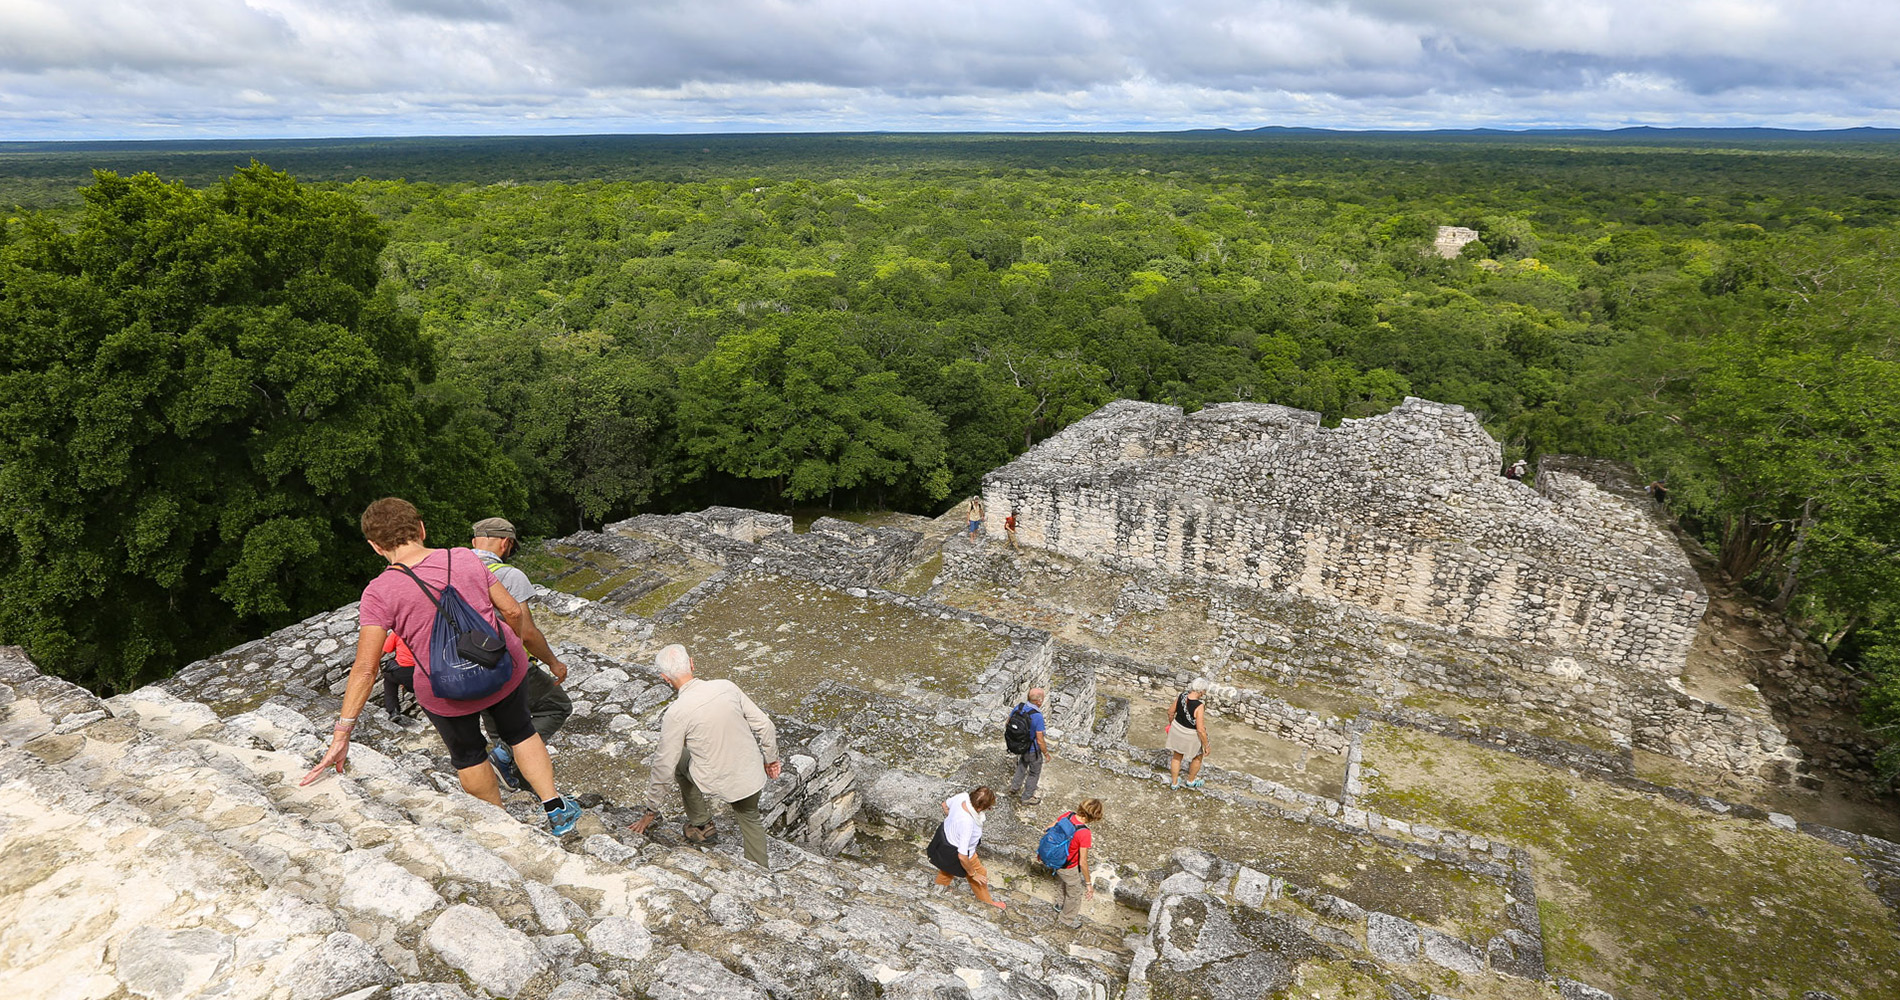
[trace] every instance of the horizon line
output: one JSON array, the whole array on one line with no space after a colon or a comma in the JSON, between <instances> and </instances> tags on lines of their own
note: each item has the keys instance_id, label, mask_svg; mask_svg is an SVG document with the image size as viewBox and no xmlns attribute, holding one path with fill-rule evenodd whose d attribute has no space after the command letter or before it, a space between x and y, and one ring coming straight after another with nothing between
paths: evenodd
<instances>
[{"instance_id":1,"label":"horizon line","mask_svg":"<svg viewBox=\"0 0 1900 1000\"><path fill-rule=\"evenodd\" d=\"M345 133L321 135L264 134L240 135L114 136L0 139L0 147L77 145L101 143L129 144L248 142L335 142L340 141L631 138L785 138L831 136L945 137L970 136L1166 136L1223 135L1242 137L1276 133L1372 136L1495 135L1501 136L1574 135L1611 136L1624 133L1661 133L1678 135L1754 133L1820 137L1876 134L1900 138L1900 127L1869 125L1810 128L1770 125L1673 125L1637 124L1613 126L1557 125L1509 126L1423 127L1418 128L1284 125L1246 126L1208 126L1185 128L1011 128L934 130L869 128L859 129L688 131L459 132Z\"/></svg>"}]
</instances>

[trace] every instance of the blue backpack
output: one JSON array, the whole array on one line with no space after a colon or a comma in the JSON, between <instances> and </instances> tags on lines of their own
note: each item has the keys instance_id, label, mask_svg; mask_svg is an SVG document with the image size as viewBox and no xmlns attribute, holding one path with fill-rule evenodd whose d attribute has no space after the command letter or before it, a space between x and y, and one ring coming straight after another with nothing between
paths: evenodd
<instances>
[{"instance_id":1,"label":"blue backpack","mask_svg":"<svg viewBox=\"0 0 1900 1000\"><path fill-rule=\"evenodd\" d=\"M512 677L514 664L511 655L497 629L467 603L452 586L452 551L448 555L450 578L438 597L408 566L392 566L409 576L438 609L432 632L426 673L435 696L447 700L476 700L495 693Z\"/></svg>"},{"instance_id":2,"label":"blue backpack","mask_svg":"<svg viewBox=\"0 0 1900 1000\"><path fill-rule=\"evenodd\" d=\"M1071 841L1079 828L1075 821L1073 813L1067 813L1045 832L1038 845L1037 854L1039 860L1046 866L1052 869L1060 869L1068 867Z\"/></svg>"}]
</instances>

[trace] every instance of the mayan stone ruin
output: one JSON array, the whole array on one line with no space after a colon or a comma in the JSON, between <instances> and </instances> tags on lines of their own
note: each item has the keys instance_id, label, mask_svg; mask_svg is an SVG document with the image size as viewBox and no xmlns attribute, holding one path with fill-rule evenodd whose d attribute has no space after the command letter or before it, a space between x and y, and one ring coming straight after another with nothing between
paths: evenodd
<instances>
[{"instance_id":1,"label":"mayan stone ruin","mask_svg":"<svg viewBox=\"0 0 1900 1000\"><path fill-rule=\"evenodd\" d=\"M1121 400L1085 418L986 479L984 497L992 509L1022 511L1021 539L1030 546L1123 569L1340 602L1390 616L1558 649L1664 676L1679 672L1707 601L1702 586L1657 515L1568 470L1541 469L1537 490L1500 476L1501 450L1472 415L1459 408L1409 399L1386 415L1322 428L1316 414L1267 404L1218 404L1189 415L1167 406Z\"/></svg>"},{"instance_id":2,"label":"mayan stone ruin","mask_svg":"<svg viewBox=\"0 0 1900 1000\"><path fill-rule=\"evenodd\" d=\"M1315 414L1267 405L1108 405L985 478L981 530L967 534L961 499L942 515L793 516L732 508L639 517L549 541L512 559L539 587L529 607L565 662L575 714L550 743L558 779L589 808L576 832L556 840L525 793L497 809L461 793L440 741L406 696L390 716L375 695L357 731L350 776L296 785L324 748L355 647L356 606L341 607L186 667L167 681L107 699L44 675L17 650L0 650L0 987L10 995L91 1000L260 997L275 1000L602 1000L606 998L1176 1000L1363 997L1397 1000L1661 1000L1686 995L1858 999L1900 995L1900 828L1887 810L1851 798L1857 760L1836 752L1778 691L1819 690L1823 656L1769 617L1710 586L1699 554L1616 464L1547 456L1529 484L1502 478L1499 444L1463 409L1412 399L1385 415L1324 428ZM766 867L743 860L729 813L715 847L687 845L676 805L645 837L633 832L669 691L652 664L671 641L693 649L702 675L733 679L776 721L785 768L760 803L773 838ZM1002 720L1033 686L1048 689L1049 758L1038 805L1002 795L987 821L981 850L1007 911L934 889L922 851L951 793L1010 783ZM1056 921L1055 881L1033 858L1042 828L1084 796L1107 802L1093 861L1096 891L1078 928ZM1210 679L1205 786L1170 790L1163 729L1176 693L1198 675Z\"/></svg>"}]
</instances>

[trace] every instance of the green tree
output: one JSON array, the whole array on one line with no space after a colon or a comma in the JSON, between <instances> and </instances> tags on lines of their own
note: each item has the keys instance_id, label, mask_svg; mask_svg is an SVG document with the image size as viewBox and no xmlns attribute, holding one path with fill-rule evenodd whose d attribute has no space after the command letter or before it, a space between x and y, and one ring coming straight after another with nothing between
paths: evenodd
<instances>
[{"instance_id":1,"label":"green tree","mask_svg":"<svg viewBox=\"0 0 1900 1000\"><path fill-rule=\"evenodd\" d=\"M835 321L821 317L773 317L758 328L724 337L709 356L681 373L680 425L684 450L709 470L741 480L766 480L777 495L797 502L825 498L835 504L837 491L871 491L934 501L948 497L950 479L941 418L916 399L904 393L899 375L879 368L870 354L841 336Z\"/></svg>"},{"instance_id":2,"label":"green tree","mask_svg":"<svg viewBox=\"0 0 1900 1000\"><path fill-rule=\"evenodd\" d=\"M0 607L0 634L63 675L106 690L135 684L269 624L348 601L374 561L355 528L356 514L375 496L406 491L432 516L461 519L463 498L416 490L436 449L413 395L431 366L415 322L376 288L383 227L349 197L306 189L285 175L255 164L208 190L99 172L69 229L44 216L27 217L0 246L0 573L10 596ZM483 489L480 503L508 494L505 474ZM480 465L487 457L478 450L458 457Z\"/></svg>"}]
</instances>

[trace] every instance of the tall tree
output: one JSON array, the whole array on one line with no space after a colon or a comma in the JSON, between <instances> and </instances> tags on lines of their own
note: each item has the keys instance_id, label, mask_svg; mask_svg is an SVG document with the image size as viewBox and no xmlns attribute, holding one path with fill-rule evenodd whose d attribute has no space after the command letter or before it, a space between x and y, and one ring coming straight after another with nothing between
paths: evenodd
<instances>
[{"instance_id":1,"label":"tall tree","mask_svg":"<svg viewBox=\"0 0 1900 1000\"><path fill-rule=\"evenodd\" d=\"M414 489L434 455L427 423L413 401L417 384L427 377L429 352L416 327L376 285L383 227L351 199L305 188L255 163L208 190L99 172L72 227L30 216L0 246L0 571L10 598L0 604L0 638L26 645L41 664L102 689L129 686L224 645L260 625L347 601L372 563L353 522L367 500L406 491L433 513L459 521L466 511ZM484 496L456 500L493 502L509 496L502 476L485 478ZM481 463L488 453L477 447L462 460Z\"/></svg>"},{"instance_id":2,"label":"tall tree","mask_svg":"<svg viewBox=\"0 0 1900 1000\"><path fill-rule=\"evenodd\" d=\"M780 496L796 501L835 500L838 491L885 491L883 499L909 495L928 502L946 498L950 482L941 417L904 391L898 374L881 369L867 352L841 337L834 319L819 317L773 317L758 328L724 337L709 356L681 373L680 427L685 451L713 470L738 479L767 480Z\"/></svg>"}]
</instances>

